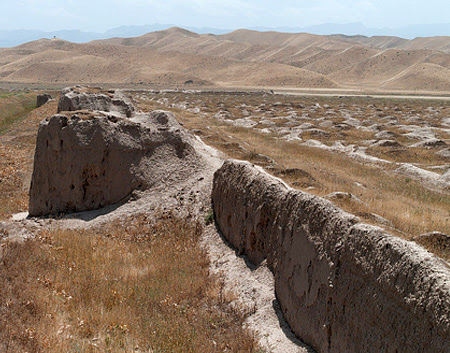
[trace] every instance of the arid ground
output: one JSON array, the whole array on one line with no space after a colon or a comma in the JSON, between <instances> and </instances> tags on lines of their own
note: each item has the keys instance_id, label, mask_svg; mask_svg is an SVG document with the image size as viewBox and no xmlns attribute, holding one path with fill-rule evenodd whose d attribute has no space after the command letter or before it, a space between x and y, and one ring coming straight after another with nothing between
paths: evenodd
<instances>
[{"instance_id":1,"label":"arid ground","mask_svg":"<svg viewBox=\"0 0 450 353\"><path fill-rule=\"evenodd\" d=\"M450 230L449 216L450 204L449 153L450 133L448 117L450 106L448 102L418 100L306 97L302 97L256 93L234 93L154 92L134 92L133 96L142 109L166 109L174 111L182 122L205 141L232 157L247 160L264 167L271 173L282 178L294 187L328 198L350 212L356 214L367 222L386 227L400 236L410 239L434 231L448 234Z\"/></svg>"}]
</instances>

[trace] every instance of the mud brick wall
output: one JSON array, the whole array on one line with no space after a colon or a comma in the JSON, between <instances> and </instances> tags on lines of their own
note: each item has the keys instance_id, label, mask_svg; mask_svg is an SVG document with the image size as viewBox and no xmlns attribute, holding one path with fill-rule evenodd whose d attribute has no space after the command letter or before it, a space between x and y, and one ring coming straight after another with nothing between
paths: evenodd
<instances>
[{"instance_id":1,"label":"mud brick wall","mask_svg":"<svg viewBox=\"0 0 450 353\"><path fill-rule=\"evenodd\" d=\"M257 265L265 261L274 273L276 293L286 320L297 335L320 352L448 352L450 345L450 270L447 264L416 244L391 235L377 227L360 223L358 218L342 211L327 200L290 188L281 181L247 162L229 160L215 173L212 198L216 222L222 234L241 253L247 255L250 260Z\"/></svg>"}]
</instances>

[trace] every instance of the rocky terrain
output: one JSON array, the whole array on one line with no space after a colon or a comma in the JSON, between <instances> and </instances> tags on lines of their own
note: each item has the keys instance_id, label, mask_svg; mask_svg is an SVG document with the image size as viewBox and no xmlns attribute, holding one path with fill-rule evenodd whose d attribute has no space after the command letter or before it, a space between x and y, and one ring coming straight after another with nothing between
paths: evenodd
<instances>
[{"instance_id":1,"label":"rocky terrain","mask_svg":"<svg viewBox=\"0 0 450 353\"><path fill-rule=\"evenodd\" d=\"M355 104L348 104L334 100L332 107L329 102L323 104L317 103L310 105L300 103L298 99L290 101L277 101L276 97L263 97L264 101L253 104L244 103L245 99L228 104L222 103L221 107L211 111L211 97L203 95L163 92L156 94L152 92L136 96L145 101L155 102L166 107L175 108L201 115L236 127L250 129L256 133L269 135L290 142L342 154L357 161L374 165L381 169L401 174L421 181L428 186L446 193L450 192L450 172L449 168L450 152L450 109L447 103L436 107L430 105L425 110L421 110L407 103L398 105L394 103L381 106L373 103ZM224 94L223 97L231 98L231 95Z\"/></svg>"},{"instance_id":2,"label":"rocky terrain","mask_svg":"<svg viewBox=\"0 0 450 353\"><path fill-rule=\"evenodd\" d=\"M120 96L121 92L111 93L80 86L62 91L58 106L59 113L41 121L37 139L38 140L30 196L30 213L44 217L27 217L28 213L16 214L9 220L0 223L1 244L33 238L46 231L62 229L79 229L92 230L116 222L121 222L131 215L144 215L149 218L161 212L165 212L197 221L205 218L210 210L210 202L213 174L223 162L223 156L218 152L191 135L176 121L171 113L159 111L148 113L136 112L129 118L123 113L118 112L112 98ZM211 256L211 273L224 281L224 290L233 294L232 305L249 314L245 324L256 333L262 347L273 352L313 352L310 348L293 335L273 304L275 300L273 276L266 268L260 268L257 272L249 269L245 260L238 257L223 241L212 223L202 235L202 245ZM87 168L97 168L101 166L106 173L82 173ZM61 111L69 106L83 109L81 110ZM104 149L112 153L103 161ZM124 97L120 107L130 106ZM115 158L113 163L106 163L111 156ZM103 149L96 148L103 140Z\"/></svg>"},{"instance_id":3,"label":"rocky terrain","mask_svg":"<svg viewBox=\"0 0 450 353\"><path fill-rule=\"evenodd\" d=\"M448 92L450 88L450 37L417 38L413 40L392 37L332 36L239 30L223 35L199 34L180 28L171 28L163 31L152 32L137 38L116 38L77 44L57 39L44 39L23 44L14 48L0 49L0 80L6 82L47 84L88 83L140 84L154 86L173 86L260 87L272 88L277 87L343 89L362 91L381 91L404 90L414 93L420 91Z\"/></svg>"},{"instance_id":4,"label":"rocky terrain","mask_svg":"<svg viewBox=\"0 0 450 353\"><path fill-rule=\"evenodd\" d=\"M450 258L448 239L445 235L450 233L448 214L450 205L449 192L449 130L447 125L448 103L419 100L368 99L343 97L339 98L300 97L274 94L237 92L232 93L214 92L132 91L132 96L141 108L169 109L176 113L186 127L212 145L233 157L250 161L265 168L269 173L282 178L293 187L328 198L348 211L361 217L367 222L389 229L405 239L426 239L429 247L431 243L427 234L435 232L444 235L445 240L440 250L433 248L445 258Z\"/></svg>"}]
</instances>

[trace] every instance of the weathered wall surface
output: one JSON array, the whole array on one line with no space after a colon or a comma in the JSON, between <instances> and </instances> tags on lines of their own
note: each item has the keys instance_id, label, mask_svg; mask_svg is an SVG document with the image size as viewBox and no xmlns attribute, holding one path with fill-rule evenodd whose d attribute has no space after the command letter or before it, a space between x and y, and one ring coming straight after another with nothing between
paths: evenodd
<instances>
[{"instance_id":1,"label":"weathered wall surface","mask_svg":"<svg viewBox=\"0 0 450 353\"><path fill-rule=\"evenodd\" d=\"M276 293L286 319L295 333L306 342L321 352L446 352L450 346L450 269L446 264L415 244L387 234L379 228L359 223L357 218L342 211L324 199L289 188L279 180L245 162L228 161L215 173L212 198L216 221L222 233L240 252L246 254L255 265L266 259L275 276Z\"/></svg>"},{"instance_id":2,"label":"weathered wall surface","mask_svg":"<svg viewBox=\"0 0 450 353\"><path fill-rule=\"evenodd\" d=\"M122 114L128 117L132 116L135 110L132 104L120 91L104 92L95 92L89 87L76 86L74 87L69 87L62 90L58 104L58 113L63 112L83 110L115 112Z\"/></svg>"},{"instance_id":3,"label":"weathered wall surface","mask_svg":"<svg viewBox=\"0 0 450 353\"><path fill-rule=\"evenodd\" d=\"M171 113L157 111L147 114L133 114L131 118L126 118L126 112L118 113L114 104L113 112L70 112L55 115L41 122L39 126L30 193L29 212L30 216L38 216L64 212L91 210L122 201L135 190L144 190L165 180L182 180L200 165L201 161L193 146L193 138L177 122ZM63 99L67 103L70 97L76 102L86 100L86 105L77 106L77 109L96 106L98 95L91 96L83 93L74 96L73 90L65 90L69 94ZM102 109L111 109L106 104Z\"/></svg>"}]
</instances>

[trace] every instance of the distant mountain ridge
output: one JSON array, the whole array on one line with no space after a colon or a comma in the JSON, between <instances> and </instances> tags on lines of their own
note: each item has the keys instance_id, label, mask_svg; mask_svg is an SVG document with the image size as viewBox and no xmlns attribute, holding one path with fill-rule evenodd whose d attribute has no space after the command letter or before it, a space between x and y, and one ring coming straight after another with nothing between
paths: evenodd
<instances>
[{"instance_id":1,"label":"distant mountain ridge","mask_svg":"<svg viewBox=\"0 0 450 353\"><path fill-rule=\"evenodd\" d=\"M413 39L417 37L450 36L450 23L436 24L411 25L397 28L369 28L360 23L337 24L330 23L326 24L302 27L278 27L274 28L266 27L249 27L249 29L260 31L272 31L292 33L308 33L320 35L329 35L336 34L353 36L358 35L367 37L378 36L393 36L408 39ZM103 33L74 30L40 31L42 30L0 30L0 47L12 47L27 42L43 38L51 38L55 37L77 43L81 43L95 40L112 38L117 37L137 37L149 32L164 30L176 26L173 24L153 24L147 25L122 26L110 29ZM186 29L201 34L214 34L219 35L231 32L235 29L223 29L208 27L202 27L182 26Z\"/></svg>"}]
</instances>

